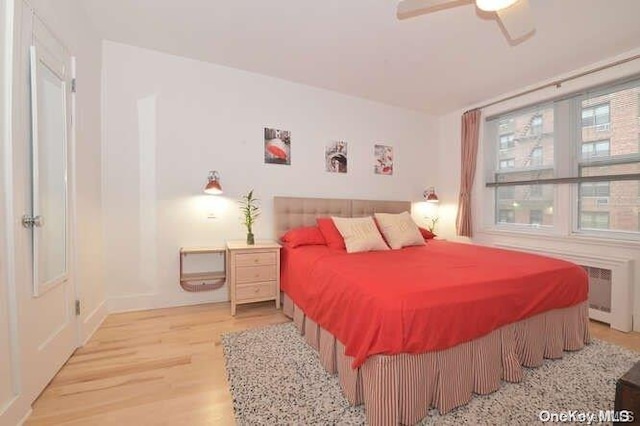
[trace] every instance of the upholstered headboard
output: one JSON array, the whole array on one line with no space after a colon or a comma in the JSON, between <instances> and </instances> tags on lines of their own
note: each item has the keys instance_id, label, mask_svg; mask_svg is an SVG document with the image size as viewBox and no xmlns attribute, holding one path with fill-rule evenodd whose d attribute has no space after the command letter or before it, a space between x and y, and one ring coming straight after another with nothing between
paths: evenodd
<instances>
[{"instance_id":1,"label":"upholstered headboard","mask_svg":"<svg viewBox=\"0 0 640 426\"><path fill-rule=\"evenodd\" d=\"M277 240L290 229L302 226L314 226L318 217L336 216L341 217L357 217L368 216L374 213L399 213L405 211L411 211L411 203L407 201L352 200L346 199L308 198L288 197L274 197L274 235Z\"/></svg>"}]
</instances>

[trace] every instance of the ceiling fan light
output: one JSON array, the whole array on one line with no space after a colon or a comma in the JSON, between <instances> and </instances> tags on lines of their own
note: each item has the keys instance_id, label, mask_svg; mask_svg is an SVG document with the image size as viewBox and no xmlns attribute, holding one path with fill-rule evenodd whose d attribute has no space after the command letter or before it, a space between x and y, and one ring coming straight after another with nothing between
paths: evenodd
<instances>
[{"instance_id":1,"label":"ceiling fan light","mask_svg":"<svg viewBox=\"0 0 640 426\"><path fill-rule=\"evenodd\" d=\"M476 6L480 9L484 11L490 12L494 12L498 10L504 9L512 5L519 0L476 0Z\"/></svg>"}]
</instances>

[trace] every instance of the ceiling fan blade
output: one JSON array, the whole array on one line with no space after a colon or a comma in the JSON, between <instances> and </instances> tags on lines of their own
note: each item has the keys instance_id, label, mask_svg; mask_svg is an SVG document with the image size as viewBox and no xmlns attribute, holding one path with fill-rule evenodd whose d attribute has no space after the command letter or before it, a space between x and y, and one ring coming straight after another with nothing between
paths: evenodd
<instances>
[{"instance_id":1,"label":"ceiling fan blade","mask_svg":"<svg viewBox=\"0 0 640 426\"><path fill-rule=\"evenodd\" d=\"M529 5L529 0L520 0L507 8L499 10L496 12L499 17L503 27L511 40L514 41L521 39L534 31L535 29Z\"/></svg>"},{"instance_id":2,"label":"ceiling fan blade","mask_svg":"<svg viewBox=\"0 0 640 426\"><path fill-rule=\"evenodd\" d=\"M397 11L397 15L398 19L405 19L434 11L456 6L461 3L461 0L403 0L398 4Z\"/></svg>"}]
</instances>

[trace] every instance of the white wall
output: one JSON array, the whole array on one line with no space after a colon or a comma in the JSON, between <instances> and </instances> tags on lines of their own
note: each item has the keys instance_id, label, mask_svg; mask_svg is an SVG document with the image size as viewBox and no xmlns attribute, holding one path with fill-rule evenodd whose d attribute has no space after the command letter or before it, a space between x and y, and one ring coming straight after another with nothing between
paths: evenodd
<instances>
[{"instance_id":1,"label":"white wall","mask_svg":"<svg viewBox=\"0 0 640 426\"><path fill-rule=\"evenodd\" d=\"M245 239L235 200L253 188L261 200L263 212L254 231L258 240L272 238L272 202L275 195L411 200L419 201L423 190L434 181L436 159L429 155L428 147L437 137L436 121L423 113L397 108L252 73L106 41L103 46L104 88L103 201L105 220L105 245L110 309L123 310L227 300L227 287L212 292L186 293L178 285L178 251L181 246L222 245L228 239ZM263 164L263 127L286 129L292 131L291 166ZM331 139L348 141L349 169L346 176L324 172L324 147ZM376 142L392 145L395 151L394 176L373 175L373 146ZM202 195L208 170L219 170L224 193L221 197ZM214 211L218 219L206 219L208 211Z\"/></svg>"},{"instance_id":2,"label":"white wall","mask_svg":"<svg viewBox=\"0 0 640 426\"><path fill-rule=\"evenodd\" d=\"M28 413L31 404L42 390L46 383L35 383L30 372L36 368L20 355L24 343L37 327L38 316L28 316L25 307L33 303L30 282L20 279L29 268L31 256L25 231L19 225L20 214L26 213L21 208L30 193L26 187L30 172L27 159L30 143L27 130L29 101L26 85L24 56L22 46L31 40L31 26L23 23L31 21L32 10L60 40L77 60L79 89L76 99L75 132L70 147L74 160L69 173L74 212L69 216L77 218L71 224L75 254L71 262L71 276L83 305L83 311L79 319L77 340L80 345L95 329L106 315L104 296L101 189L101 118L100 103L101 43L99 37L89 25L78 0L32 0L28 1L6 1L15 5L14 38L13 43L16 47L13 80L13 117L6 121L13 123L12 137L2 134L2 163L0 181L4 198L0 200L0 233L4 250L0 249L0 359L0 424L16 424Z\"/></svg>"},{"instance_id":3,"label":"white wall","mask_svg":"<svg viewBox=\"0 0 640 426\"><path fill-rule=\"evenodd\" d=\"M571 235L551 236L536 236L529 234L499 231L492 228L493 217L489 215L486 200L492 200L491 189L485 188L483 144L483 130L481 126L477 166L473 195L473 214L474 241L483 244L505 244L572 253L577 255L596 256L604 253L608 256L635 260L634 283L634 329L640 332L640 242L627 242L605 241L601 239L577 237ZM459 189L460 171L460 118L465 109L472 109L474 105L439 118L440 144L442 148L439 152L439 194L442 199L450 200L457 199ZM483 118L527 105L560 96L640 72L640 60L632 62L563 84L561 88L551 88L490 107L483 110ZM550 79L549 82L627 57L640 53L640 49L614 58L608 58L599 63ZM444 235L455 235L455 221L444 225L440 232ZM548 82L544 81L530 87L534 87ZM494 101L490 99L477 105ZM568 219L559 217L559 221ZM526 86L522 91L531 88ZM503 96L508 96L513 93L508 93Z\"/></svg>"}]
</instances>

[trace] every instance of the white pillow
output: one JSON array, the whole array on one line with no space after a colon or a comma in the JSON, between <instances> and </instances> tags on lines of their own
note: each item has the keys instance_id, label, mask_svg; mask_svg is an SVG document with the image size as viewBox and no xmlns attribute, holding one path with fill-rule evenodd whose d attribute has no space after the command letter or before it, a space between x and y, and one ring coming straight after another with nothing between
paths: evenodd
<instances>
[{"instance_id":1,"label":"white pillow","mask_svg":"<svg viewBox=\"0 0 640 426\"><path fill-rule=\"evenodd\" d=\"M347 218L331 217L337 228L344 239L347 252L349 253L379 250L389 250L372 217L352 218Z\"/></svg>"},{"instance_id":2,"label":"white pillow","mask_svg":"<svg viewBox=\"0 0 640 426\"><path fill-rule=\"evenodd\" d=\"M406 246L424 245L425 241L418 227L414 222L411 216L408 212L404 212L397 214L379 213L375 213L375 218L386 241L392 249L399 249Z\"/></svg>"}]
</instances>

